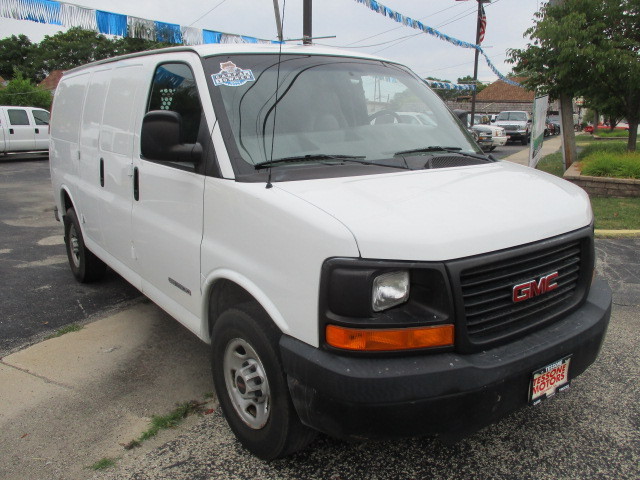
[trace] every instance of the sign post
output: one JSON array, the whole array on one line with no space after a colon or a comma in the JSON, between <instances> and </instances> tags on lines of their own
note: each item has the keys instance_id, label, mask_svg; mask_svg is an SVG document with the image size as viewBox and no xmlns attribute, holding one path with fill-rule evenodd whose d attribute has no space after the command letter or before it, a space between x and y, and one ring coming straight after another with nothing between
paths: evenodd
<instances>
[{"instance_id":1,"label":"sign post","mask_svg":"<svg viewBox=\"0 0 640 480\"><path fill-rule=\"evenodd\" d=\"M529 165L531 168L535 168L541 157L541 151L544 139L544 131L546 127L546 117L549 100L549 95L541 96L535 98L533 107L530 149L529 156Z\"/></svg>"}]
</instances>

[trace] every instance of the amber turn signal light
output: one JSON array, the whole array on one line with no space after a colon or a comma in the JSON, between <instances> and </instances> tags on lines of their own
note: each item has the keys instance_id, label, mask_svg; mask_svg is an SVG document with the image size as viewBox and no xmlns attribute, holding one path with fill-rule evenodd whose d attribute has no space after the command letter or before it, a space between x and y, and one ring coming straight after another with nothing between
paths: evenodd
<instances>
[{"instance_id":1,"label":"amber turn signal light","mask_svg":"<svg viewBox=\"0 0 640 480\"><path fill-rule=\"evenodd\" d=\"M436 326L394 329L363 329L349 328L332 325L326 326L326 341L328 345L336 348L354 351L394 351L449 346L454 345L454 326L450 324Z\"/></svg>"}]
</instances>

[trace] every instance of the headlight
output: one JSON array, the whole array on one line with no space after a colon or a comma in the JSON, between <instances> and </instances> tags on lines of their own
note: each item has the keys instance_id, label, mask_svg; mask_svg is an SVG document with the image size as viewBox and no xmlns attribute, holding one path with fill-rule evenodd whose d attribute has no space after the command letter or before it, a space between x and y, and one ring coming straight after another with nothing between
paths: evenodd
<instances>
[{"instance_id":1,"label":"headlight","mask_svg":"<svg viewBox=\"0 0 640 480\"><path fill-rule=\"evenodd\" d=\"M375 278L373 282L372 295L372 307L375 312L379 312L403 303L409 298L409 271L398 271L382 274Z\"/></svg>"}]
</instances>

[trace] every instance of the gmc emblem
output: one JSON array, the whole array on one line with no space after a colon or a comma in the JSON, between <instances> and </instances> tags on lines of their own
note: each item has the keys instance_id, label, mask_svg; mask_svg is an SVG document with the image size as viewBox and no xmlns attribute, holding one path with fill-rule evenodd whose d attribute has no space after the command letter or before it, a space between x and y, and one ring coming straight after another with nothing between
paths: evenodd
<instances>
[{"instance_id":1,"label":"gmc emblem","mask_svg":"<svg viewBox=\"0 0 640 480\"><path fill-rule=\"evenodd\" d=\"M532 280L515 285L512 291L512 298L513 302L520 302L548 292L556 289L559 285L553 280L556 280L558 276L558 272L556 271L540 278L538 281Z\"/></svg>"}]
</instances>

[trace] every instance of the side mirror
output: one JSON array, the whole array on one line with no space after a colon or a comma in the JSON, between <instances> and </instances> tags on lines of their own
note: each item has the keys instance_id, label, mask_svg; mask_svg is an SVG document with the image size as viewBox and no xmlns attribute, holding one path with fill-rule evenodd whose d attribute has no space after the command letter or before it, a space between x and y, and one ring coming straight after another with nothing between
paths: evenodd
<instances>
[{"instance_id":1,"label":"side mirror","mask_svg":"<svg viewBox=\"0 0 640 480\"><path fill-rule=\"evenodd\" d=\"M143 157L152 160L160 161L189 162L198 163L202 156L202 148L200 143L188 144L183 144L182 118L180 114L174 111L156 110L147 113L143 118L141 134L141 153Z\"/></svg>"}]
</instances>

